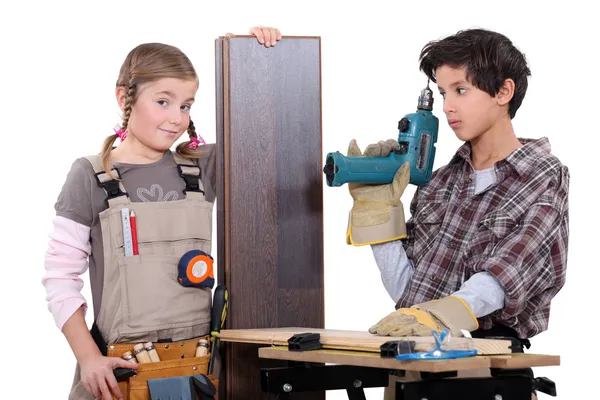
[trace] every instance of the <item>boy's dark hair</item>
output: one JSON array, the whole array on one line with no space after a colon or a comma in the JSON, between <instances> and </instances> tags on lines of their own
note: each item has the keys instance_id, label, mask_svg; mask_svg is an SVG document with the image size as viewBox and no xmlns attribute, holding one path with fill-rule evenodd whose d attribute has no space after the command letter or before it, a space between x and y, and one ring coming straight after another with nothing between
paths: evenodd
<instances>
[{"instance_id":1,"label":"boy's dark hair","mask_svg":"<svg viewBox=\"0 0 600 400\"><path fill-rule=\"evenodd\" d=\"M466 67L466 76L468 81L479 89L493 96L497 94L504 81L509 78L515 82L515 91L513 97L509 103L509 116L513 119L522 102L528 87L528 77L532 74L528 67L525 55L520 52L507 37L499 33L483 29L470 29L460 31L454 35L435 41L431 41L423 47L420 56L420 69L435 83L435 70L444 65L455 68Z\"/></svg>"}]
</instances>

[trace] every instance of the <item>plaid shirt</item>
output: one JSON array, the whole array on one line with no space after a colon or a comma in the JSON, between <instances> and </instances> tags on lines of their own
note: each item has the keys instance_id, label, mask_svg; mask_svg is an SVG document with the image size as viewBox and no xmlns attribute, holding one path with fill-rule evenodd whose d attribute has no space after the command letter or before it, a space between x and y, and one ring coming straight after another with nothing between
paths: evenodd
<instances>
[{"instance_id":1,"label":"plaid shirt","mask_svg":"<svg viewBox=\"0 0 600 400\"><path fill-rule=\"evenodd\" d=\"M547 329L550 310L550 302L565 283L569 227L568 206L569 171L557 158L550 154L550 144L546 138L536 139L519 139L523 146L495 165L496 183L476 195L470 145L466 142L447 165L435 171L429 184L418 188L410 204L411 217L407 222L408 238L402 241L406 252L415 266L413 276L395 307L406 307L450 295L459 289L464 282L477 272L486 271L496 278L505 291L505 307L479 319L480 328L487 329L498 323L515 329L521 338L529 338Z\"/></svg>"}]
</instances>

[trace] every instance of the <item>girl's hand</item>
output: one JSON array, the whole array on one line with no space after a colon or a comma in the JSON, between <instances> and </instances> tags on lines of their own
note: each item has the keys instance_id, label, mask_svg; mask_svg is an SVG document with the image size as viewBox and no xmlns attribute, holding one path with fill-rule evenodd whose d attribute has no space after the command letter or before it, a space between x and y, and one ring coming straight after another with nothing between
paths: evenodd
<instances>
[{"instance_id":1,"label":"girl's hand","mask_svg":"<svg viewBox=\"0 0 600 400\"><path fill-rule=\"evenodd\" d=\"M277 28L258 26L260 27L254 27L250 29L249 34L255 36L260 44L261 44L268 48L276 45L277 41L281 40L282 36L281 32ZM226 37L234 37L235 35L227 32Z\"/></svg>"},{"instance_id":2,"label":"girl's hand","mask_svg":"<svg viewBox=\"0 0 600 400\"><path fill-rule=\"evenodd\" d=\"M250 29L249 34L256 36L259 43L263 44L267 47L275 46L277 41L281 40L282 36L280 32L277 28L265 27L255 27Z\"/></svg>"},{"instance_id":3,"label":"girl's hand","mask_svg":"<svg viewBox=\"0 0 600 400\"><path fill-rule=\"evenodd\" d=\"M119 400L123 398L117 383L113 370L119 367L137 369L139 364L114 357L105 357L101 355L95 355L80 363L81 373L81 380L86 390L91 393L97 398L112 399L111 391Z\"/></svg>"}]
</instances>

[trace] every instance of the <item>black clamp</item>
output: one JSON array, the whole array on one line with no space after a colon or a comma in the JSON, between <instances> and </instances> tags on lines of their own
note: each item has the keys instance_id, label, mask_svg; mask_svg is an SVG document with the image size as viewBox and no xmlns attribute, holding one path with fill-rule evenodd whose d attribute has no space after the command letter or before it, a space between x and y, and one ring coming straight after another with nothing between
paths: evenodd
<instances>
[{"instance_id":1,"label":"black clamp","mask_svg":"<svg viewBox=\"0 0 600 400\"><path fill-rule=\"evenodd\" d=\"M184 180L186 187L183 192L186 193L189 191L205 194L205 192L200 189L199 179L200 180L202 175L200 167L177 164L179 174ZM198 168L199 172L197 175L186 173L184 173L182 167L187 167Z\"/></svg>"},{"instance_id":2,"label":"black clamp","mask_svg":"<svg viewBox=\"0 0 600 400\"><path fill-rule=\"evenodd\" d=\"M390 341L386 342L380 346L380 358L395 358L400 354L406 354L415 352L415 341L403 340L399 340L395 341Z\"/></svg>"},{"instance_id":3,"label":"black clamp","mask_svg":"<svg viewBox=\"0 0 600 400\"><path fill-rule=\"evenodd\" d=\"M121 174L117 167L112 169L117 173L118 180L113 179L103 182L100 181L99 176L106 173L104 171L96 173L95 177L98 184L101 187L107 192L106 202L108 206L108 201L112 199L123 195L128 196L128 193L122 191L120 187Z\"/></svg>"},{"instance_id":4,"label":"black clamp","mask_svg":"<svg viewBox=\"0 0 600 400\"><path fill-rule=\"evenodd\" d=\"M117 381L117 382L121 382L128 381L130 377L136 376L137 372L136 370L129 368L114 368L113 372Z\"/></svg>"},{"instance_id":5,"label":"black clamp","mask_svg":"<svg viewBox=\"0 0 600 400\"><path fill-rule=\"evenodd\" d=\"M556 397L557 395L556 386L555 382L545 377L540 377L533 379L533 390L545 393L551 396Z\"/></svg>"},{"instance_id":6,"label":"black clamp","mask_svg":"<svg viewBox=\"0 0 600 400\"><path fill-rule=\"evenodd\" d=\"M299 334L296 334L289 339L288 340L288 350L293 351L304 351L321 349L322 345L320 342L320 334L316 333L303 333Z\"/></svg>"}]
</instances>

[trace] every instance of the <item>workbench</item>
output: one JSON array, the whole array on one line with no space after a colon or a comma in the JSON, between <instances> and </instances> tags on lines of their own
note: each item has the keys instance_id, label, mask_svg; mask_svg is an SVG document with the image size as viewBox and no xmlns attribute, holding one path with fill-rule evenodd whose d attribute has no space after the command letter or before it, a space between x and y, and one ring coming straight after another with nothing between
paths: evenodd
<instances>
[{"instance_id":1,"label":"workbench","mask_svg":"<svg viewBox=\"0 0 600 400\"><path fill-rule=\"evenodd\" d=\"M433 337L420 337L398 338L373 335L367 332L291 327L287 328L223 330L219 335L222 342L259 344L264 346L258 348L259 358L289 361L288 366L272 368L260 368L261 391L276 394L280 400L295 393L329 390L346 390L349 400L365 400L364 388L387 387L391 376L399 376L394 399L409 400L531 400L533 390L542 391L555 396L554 383L546 378L533 378L501 372L509 372L514 369L560 365L560 357L555 355L512 353L512 340L504 339L476 339L457 337L452 338L448 349L463 349L467 344L478 351L476 356L452 359L400 361L393 357L383 357L382 346L401 339L414 342L414 351L428 351L434 346ZM296 342L304 336L318 336L318 344L312 348L309 342L304 350ZM487 376L461 378L463 371L488 371ZM416 381L412 376L419 376Z\"/></svg>"}]
</instances>

